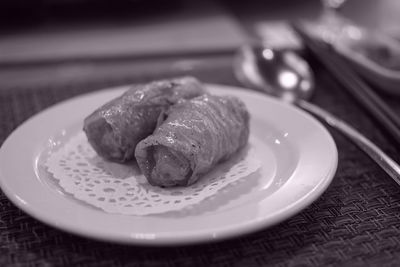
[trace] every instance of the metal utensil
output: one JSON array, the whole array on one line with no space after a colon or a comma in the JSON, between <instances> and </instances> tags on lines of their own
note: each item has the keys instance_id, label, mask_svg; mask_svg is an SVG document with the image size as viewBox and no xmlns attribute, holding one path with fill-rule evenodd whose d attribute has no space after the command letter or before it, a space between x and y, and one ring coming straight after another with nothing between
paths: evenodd
<instances>
[{"instance_id":1,"label":"metal utensil","mask_svg":"<svg viewBox=\"0 0 400 267\"><path fill-rule=\"evenodd\" d=\"M249 45L239 49L234 61L234 71L236 76L243 85L250 88L256 89L276 97L282 100L296 105L317 117L341 133L354 143L382 168L388 175L394 179L396 183L400 185L400 166L378 147L348 124L319 107L308 102L306 100L310 98L315 89L313 74L306 61L296 54L295 51L274 49L260 45Z\"/></svg>"}]
</instances>

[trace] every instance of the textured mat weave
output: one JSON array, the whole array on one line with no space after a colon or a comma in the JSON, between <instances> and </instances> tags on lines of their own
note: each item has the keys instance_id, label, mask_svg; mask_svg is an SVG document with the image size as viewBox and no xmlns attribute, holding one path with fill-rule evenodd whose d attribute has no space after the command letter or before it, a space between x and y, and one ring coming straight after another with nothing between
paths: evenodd
<instances>
[{"instance_id":1,"label":"textured mat weave","mask_svg":"<svg viewBox=\"0 0 400 267\"><path fill-rule=\"evenodd\" d=\"M157 248L115 245L77 237L49 227L33 219L18 209L0 191L0 266L206 266L395 266L400 265L400 188L382 171L353 145L334 131L331 131L336 141L339 152L339 166L334 181L322 197L301 213L274 227L245 236L217 243L182 247ZM32 115L53 104L76 95L114 85L137 81L126 79L118 81L114 79L108 81L103 77L101 82L87 84L71 83L56 87L52 86L32 88L1 88L0 93L0 145L15 128ZM364 133L398 161L400 160L400 153L365 114L328 76L321 72L318 78L319 89L312 102L328 109L339 117L344 118ZM206 81L237 85L230 72L225 70L218 73L194 73L199 77ZM390 99L400 115L400 99Z\"/></svg>"}]
</instances>

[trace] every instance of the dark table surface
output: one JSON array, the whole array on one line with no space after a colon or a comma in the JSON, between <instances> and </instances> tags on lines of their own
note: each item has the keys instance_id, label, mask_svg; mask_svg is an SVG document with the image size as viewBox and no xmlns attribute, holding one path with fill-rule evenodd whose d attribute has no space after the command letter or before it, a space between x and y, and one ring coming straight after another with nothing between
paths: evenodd
<instances>
[{"instance_id":1,"label":"dark table surface","mask_svg":"<svg viewBox=\"0 0 400 267\"><path fill-rule=\"evenodd\" d=\"M356 147L335 131L328 128L335 140L339 153L339 164L333 182L319 199L297 215L273 227L250 234L215 243L172 247L147 247L120 245L83 238L52 228L32 218L17 208L0 192L0 266L339 266L398 266L400 261L400 197L398 185ZM0 82L0 145L22 123L33 115L48 107L71 97L109 87L183 75L192 75L205 82L240 86L232 72L232 53L214 55L200 55L181 58L169 57L155 59L84 61L50 65L14 66L12 71L7 67L1 67L0 73L11 79L26 78L19 83ZM400 151L369 116L317 62L313 67L316 73L317 90L312 102L326 109L351 124L400 163ZM386 101L400 114L400 97L383 96ZM60 68L70 75L63 75L56 79L43 78L57 73ZM86 72L76 72L77 68Z\"/></svg>"},{"instance_id":2,"label":"dark table surface","mask_svg":"<svg viewBox=\"0 0 400 267\"><path fill-rule=\"evenodd\" d=\"M45 266L49 265L82 266L282 266L326 266L333 265L356 266L396 266L400 260L400 197L398 185L358 149L339 134L329 129L335 139L339 153L339 165L333 181L326 192L313 204L297 215L271 228L217 243L163 248L155 247L126 246L90 240L69 234L50 227L32 218L17 208L0 192L0 266ZM193 68L175 70L163 66L174 64L177 59L150 60L143 62L102 62L104 68L115 69L114 64L120 66L120 70L98 79L59 81L55 83L41 84L35 86L3 87L0 91L0 113L2 118L0 128L0 142L2 143L15 128L35 113L61 101L80 94L122 84L143 82L155 79L187 74L197 77L205 82L233 85L239 85L231 70L232 56L228 54L218 56L185 58L185 62L192 62ZM350 123L398 161L400 157L399 151L370 118L320 66L316 64L317 92L312 101ZM146 74L134 71L140 66L145 69L146 64L155 66L152 72L146 70ZM400 100L392 97L386 98L398 112ZM125 63L125 77L121 69Z\"/></svg>"}]
</instances>

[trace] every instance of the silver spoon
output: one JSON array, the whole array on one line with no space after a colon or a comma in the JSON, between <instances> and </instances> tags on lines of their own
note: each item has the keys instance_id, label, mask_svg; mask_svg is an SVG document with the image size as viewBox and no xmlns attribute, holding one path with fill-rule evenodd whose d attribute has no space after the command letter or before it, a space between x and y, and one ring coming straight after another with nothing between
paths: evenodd
<instances>
[{"instance_id":1,"label":"silver spoon","mask_svg":"<svg viewBox=\"0 0 400 267\"><path fill-rule=\"evenodd\" d=\"M400 166L378 147L352 127L343 121L317 106L305 101L310 98L315 89L314 84L314 76L307 62L299 56L294 51L281 49L273 49L259 45L253 45L240 48L234 60L234 72L239 81L246 87L256 89L276 97L286 102L292 103L322 120L329 125L340 132L355 144L373 160L391 177L400 185Z\"/></svg>"}]
</instances>

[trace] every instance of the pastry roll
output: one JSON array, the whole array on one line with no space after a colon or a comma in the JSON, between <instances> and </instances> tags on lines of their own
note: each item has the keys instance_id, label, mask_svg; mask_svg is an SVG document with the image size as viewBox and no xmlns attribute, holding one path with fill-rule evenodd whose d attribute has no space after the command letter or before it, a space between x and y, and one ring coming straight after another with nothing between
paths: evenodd
<instances>
[{"instance_id":1,"label":"pastry roll","mask_svg":"<svg viewBox=\"0 0 400 267\"><path fill-rule=\"evenodd\" d=\"M189 99L206 93L203 87L195 78L188 77L178 78L178 79L158 81L143 85L134 86L118 98L112 100L99 108L85 119L83 129L87 136L89 142L98 155L108 160L119 162L124 162L133 159L135 148L138 142L152 133L157 125L157 121L161 113L177 102L181 99Z\"/></svg>"},{"instance_id":2,"label":"pastry roll","mask_svg":"<svg viewBox=\"0 0 400 267\"><path fill-rule=\"evenodd\" d=\"M227 159L247 144L249 133L249 114L243 102L232 96L215 96L206 94L189 100L181 101L172 107L165 113L165 119L156 129L153 134L140 142L136 147L135 156L140 168L150 184L163 187L180 186L186 186L194 183L201 175L206 173L218 163Z\"/></svg>"}]
</instances>

